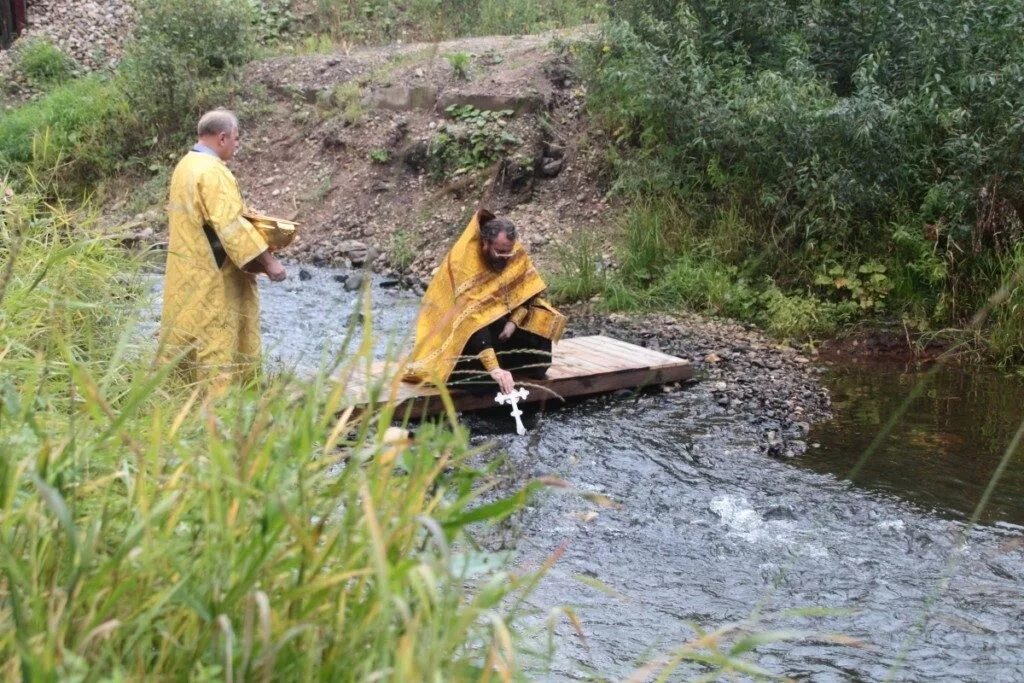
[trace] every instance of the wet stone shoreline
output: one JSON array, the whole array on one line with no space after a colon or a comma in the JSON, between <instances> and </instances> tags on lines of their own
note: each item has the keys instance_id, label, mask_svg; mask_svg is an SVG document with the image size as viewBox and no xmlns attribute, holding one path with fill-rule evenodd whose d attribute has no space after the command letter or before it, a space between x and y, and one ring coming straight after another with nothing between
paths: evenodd
<instances>
[{"instance_id":1,"label":"wet stone shoreline","mask_svg":"<svg viewBox=\"0 0 1024 683\"><path fill-rule=\"evenodd\" d=\"M832 417L829 392L819 381L824 369L812 364L809 358L790 347L776 343L756 331L728 321L719 321L692 315L645 315L632 317L620 314L599 315L570 307L570 330L574 335L602 334L690 360L694 364L698 384L686 389L708 394L708 416L738 416L751 434L760 439L761 451L767 456L785 459L804 454L811 445L806 439L812 423Z\"/></svg>"}]
</instances>

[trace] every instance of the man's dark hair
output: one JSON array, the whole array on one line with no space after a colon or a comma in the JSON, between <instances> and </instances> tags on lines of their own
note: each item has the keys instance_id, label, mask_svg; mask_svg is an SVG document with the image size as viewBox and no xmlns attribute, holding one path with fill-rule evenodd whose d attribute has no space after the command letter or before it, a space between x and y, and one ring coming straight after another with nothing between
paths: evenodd
<instances>
[{"instance_id":1,"label":"man's dark hair","mask_svg":"<svg viewBox=\"0 0 1024 683\"><path fill-rule=\"evenodd\" d=\"M503 232L509 240L514 241L517 239L517 233L515 225L509 219L501 217L495 217L480 224L480 235L482 240L491 241L495 239Z\"/></svg>"}]
</instances>

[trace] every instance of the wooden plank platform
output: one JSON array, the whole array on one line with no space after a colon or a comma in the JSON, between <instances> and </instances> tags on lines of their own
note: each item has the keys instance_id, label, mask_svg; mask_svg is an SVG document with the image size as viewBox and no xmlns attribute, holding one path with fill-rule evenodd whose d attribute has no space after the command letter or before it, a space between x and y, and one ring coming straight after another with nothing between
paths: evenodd
<instances>
[{"instance_id":1,"label":"wooden plank platform","mask_svg":"<svg viewBox=\"0 0 1024 683\"><path fill-rule=\"evenodd\" d=\"M526 403L563 400L567 398L688 380L694 375L690 361L604 336L589 336L564 339L554 346L552 364L544 380L517 380L517 386L524 385L530 391ZM349 392L358 397L356 402L365 405L374 394L379 402L391 398L400 405L412 402L411 411L414 416L435 414L445 411L438 388L431 385L417 385L399 381L394 378L395 366L375 363L368 379L365 373L354 373L348 381ZM450 395L456 410L469 411L495 407L494 392L481 394L452 390Z\"/></svg>"}]
</instances>

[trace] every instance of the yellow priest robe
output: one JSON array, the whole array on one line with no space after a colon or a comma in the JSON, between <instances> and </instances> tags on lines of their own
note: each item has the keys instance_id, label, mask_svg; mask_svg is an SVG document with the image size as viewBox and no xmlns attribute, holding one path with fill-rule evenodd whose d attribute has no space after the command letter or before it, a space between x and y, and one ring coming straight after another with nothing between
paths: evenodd
<instances>
[{"instance_id":1,"label":"yellow priest robe","mask_svg":"<svg viewBox=\"0 0 1024 683\"><path fill-rule=\"evenodd\" d=\"M266 250L268 245L249 221L242 217L244 202L233 174L217 156L192 150L178 163L172 175L168 208L169 220L169 239L161 323L161 355L166 359L185 353L184 367L195 379L215 381L214 391L223 390L232 379L248 376L257 368L260 353L259 302L255 276L241 269ZM207 225L219 240L227 256L218 268L210 240L203 230Z\"/></svg>"},{"instance_id":2,"label":"yellow priest robe","mask_svg":"<svg viewBox=\"0 0 1024 683\"><path fill-rule=\"evenodd\" d=\"M479 229L481 219L494 218L489 212L481 211L475 214L455 245L446 256L426 290L417 321L416 338L404 375L406 381L442 384L447 381L470 337L477 331L509 314L520 328L556 342L561 337L567 319L539 296L547 287L522 246L517 240L512 256L503 270L497 271L490 268L484 257Z\"/></svg>"}]
</instances>

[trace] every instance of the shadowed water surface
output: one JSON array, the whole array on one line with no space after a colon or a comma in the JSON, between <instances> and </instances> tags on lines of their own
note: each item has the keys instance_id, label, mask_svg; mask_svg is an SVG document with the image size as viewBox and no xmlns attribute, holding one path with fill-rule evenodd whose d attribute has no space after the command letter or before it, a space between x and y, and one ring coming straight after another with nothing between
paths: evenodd
<instances>
[{"instance_id":1,"label":"shadowed water surface","mask_svg":"<svg viewBox=\"0 0 1024 683\"><path fill-rule=\"evenodd\" d=\"M1024 416L1024 385L1020 378L983 368L945 367L930 375L927 368L891 363L832 364L827 378L837 419L816 425L809 439L821 445L798 461L803 468L845 476L889 419L904 404L916 384L924 383L923 393L912 403L857 476L856 483L876 490L891 492L952 517L968 519ZM1016 454L981 518L983 522L1005 521L1024 525L1024 459Z\"/></svg>"}]
</instances>

